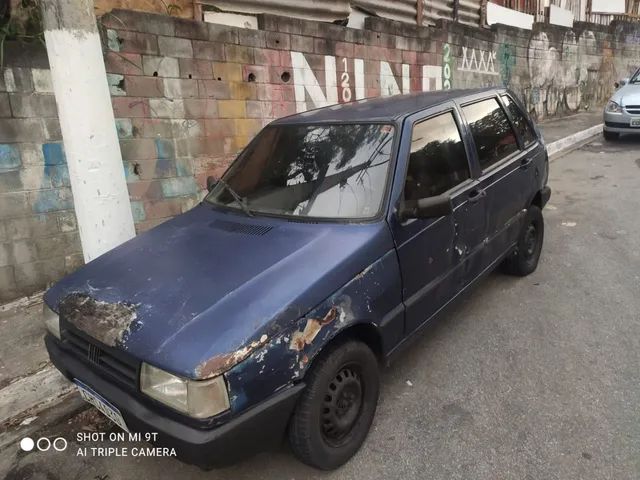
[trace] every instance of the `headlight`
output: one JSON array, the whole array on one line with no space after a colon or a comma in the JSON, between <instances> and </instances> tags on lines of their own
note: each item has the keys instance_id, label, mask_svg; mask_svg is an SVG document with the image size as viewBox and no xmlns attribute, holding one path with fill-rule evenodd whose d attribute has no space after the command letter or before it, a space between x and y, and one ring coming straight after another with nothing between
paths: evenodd
<instances>
[{"instance_id":1,"label":"headlight","mask_svg":"<svg viewBox=\"0 0 640 480\"><path fill-rule=\"evenodd\" d=\"M60 328L59 315L56 313L43 302L43 321L47 329L51 334L60 339Z\"/></svg>"},{"instance_id":2,"label":"headlight","mask_svg":"<svg viewBox=\"0 0 640 480\"><path fill-rule=\"evenodd\" d=\"M622 113L622 109L620 105L617 103L613 101L609 101L605 109L606 112L613 113Z\"/></svg>"},{"instance_id":3,"label":"headlight","mask_svg":"<svg viewBox=\"0 0 640 480\"><path fill-rule=\"evenodd\" d=\"M229 409L229 399L225 381L222 375L209 380L194 380L184 379L147 364L143 362L140 375L140 388L142 392L176 410L196 418L207 418Z\"/></svg>"}]
</instances>

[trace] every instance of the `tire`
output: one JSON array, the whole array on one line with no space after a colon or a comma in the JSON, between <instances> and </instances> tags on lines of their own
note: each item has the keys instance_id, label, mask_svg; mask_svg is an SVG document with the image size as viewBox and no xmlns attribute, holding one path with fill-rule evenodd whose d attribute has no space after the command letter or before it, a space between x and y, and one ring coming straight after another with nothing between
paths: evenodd
<instances>
[{"instance_id":1,"label":"tire","mask_svg":"<svg viewBox=\"0 0 640 480\"><path fill-rule=\"evenodd\" d=\"M614 141L619 139L619 133L615 132L611 132L604 130L603 131L603 135L605 140L610 141Z\"/></svg>"},{"instance_id":2,"label":"tire","mask_svg":"<svg viewBox=\"0 0 640 480\"><path fill-rule=\"evenodd\" d=\"M379 375L377 358L366 344L356 340L347 340L329 346L319 356L306 376L307 385L300 398L290 421L288 435L291 448L296 457L304 463L322 470L332 470L344 464L359 450L369 431L377 406L379 391Z\"/></svg>"},{"instance_id":3,"label":"tire","mask_svg":"<svg viewBox=\"0 0 640 480\"><path fill-rule=\"evenodd\" d=\"M536 270L541 253L544 237L544 223L541 209L535 205L531 205L527 210L523 227L519 235L517 244L514 252L505 259L502 266L503 271L508 274L518 276L526 276Z\"/></svg>"}]
</instances>

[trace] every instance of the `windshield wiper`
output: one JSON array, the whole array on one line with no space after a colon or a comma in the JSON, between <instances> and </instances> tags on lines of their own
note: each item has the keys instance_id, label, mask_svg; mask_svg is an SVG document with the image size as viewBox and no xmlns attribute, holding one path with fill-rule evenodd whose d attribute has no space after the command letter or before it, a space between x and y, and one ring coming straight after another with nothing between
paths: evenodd
<instances>
[{"instance_id":1,"label":"windshield wiper","mask_svg":"<svg viewBox=\"0 0 640 480\"><path fill-rule=\"evenodd\" d=\"M254 213L249 208L246 204L246 199L233 190L224 180L221 179L217 181L231 194L234 199L248 216L253 217Z\"/></svg>"}]
</instances>

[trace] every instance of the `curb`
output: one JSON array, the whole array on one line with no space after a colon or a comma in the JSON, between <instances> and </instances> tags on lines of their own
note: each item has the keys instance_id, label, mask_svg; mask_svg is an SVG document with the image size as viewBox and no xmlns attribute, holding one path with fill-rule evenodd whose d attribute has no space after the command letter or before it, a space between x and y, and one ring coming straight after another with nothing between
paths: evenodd
<instances>
[{"instance_id":1,"label":"curb","mask_svg":"<svg viewBox=\"0 0 640 480\"><path fill-rule=\"evenodd\" d=\"M0 390L0 427L15 425L28 417L32 417L58 403L74 390L72 385L52 364L47 364L41 369L13 381Z\"/></svg>"},{"instance_id":2,"label":"curb","mask_svg":"<svg viewBox=\"0 0 640 480\"><path fill-rule=\"evenodd\" d=\"M11 302L0 305L0 312L4 312L15 309L22 308L26 308L30 306L38 303L42 303L43 299L44 291L40 291L28 296L22 297L11 301Z\"/></svg>"},{"instance_id":3,"label":"curb","mask_svg":"<svg viewBox=\"0 0 640 480\"><path fill-rule=\"evenodd\" d=\"M584 130L580 131L556 141L553 142L547 145L547 150L549 157L555 156L565 151L570 149L588 139L601 133L603 128L603 124L599 124Z\"/></svg>"}]
</instances>

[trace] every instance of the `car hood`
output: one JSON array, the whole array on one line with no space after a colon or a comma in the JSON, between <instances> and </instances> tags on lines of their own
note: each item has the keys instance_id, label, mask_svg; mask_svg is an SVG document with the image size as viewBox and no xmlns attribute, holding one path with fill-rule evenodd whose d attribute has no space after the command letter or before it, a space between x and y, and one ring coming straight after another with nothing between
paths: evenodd
<instances>
[{"instance_id":1,"label":"car hood","mask_svg":"<svg viewBox=\"0 0 640 480\"><path fill-rule=\"evenodd\" d=\"M612 96L611 100L623 106L632 105L640 105L640 84L627 84L615 92Z\"/></svg>"},{"instance_id":2,"label":"car hood","mask_svg":"<svg viewBox=\"0 0 640 480\"><path fill-rule=\"evenodd\" d=\"M62 319L105 344L125 350L135 357L164 369L189 378L203 378L219 372L203 372L199 367L214 358L223 358L226 369L244 359L249 352L285 330L307 312L393 247L386 222L355 224L291 222L283 219L248 217L234 213L222 212L204 203L190 211L140 235L94 260L59 282L46 293L45 302L60 314Z\"/></svg>"}]
</instances>

